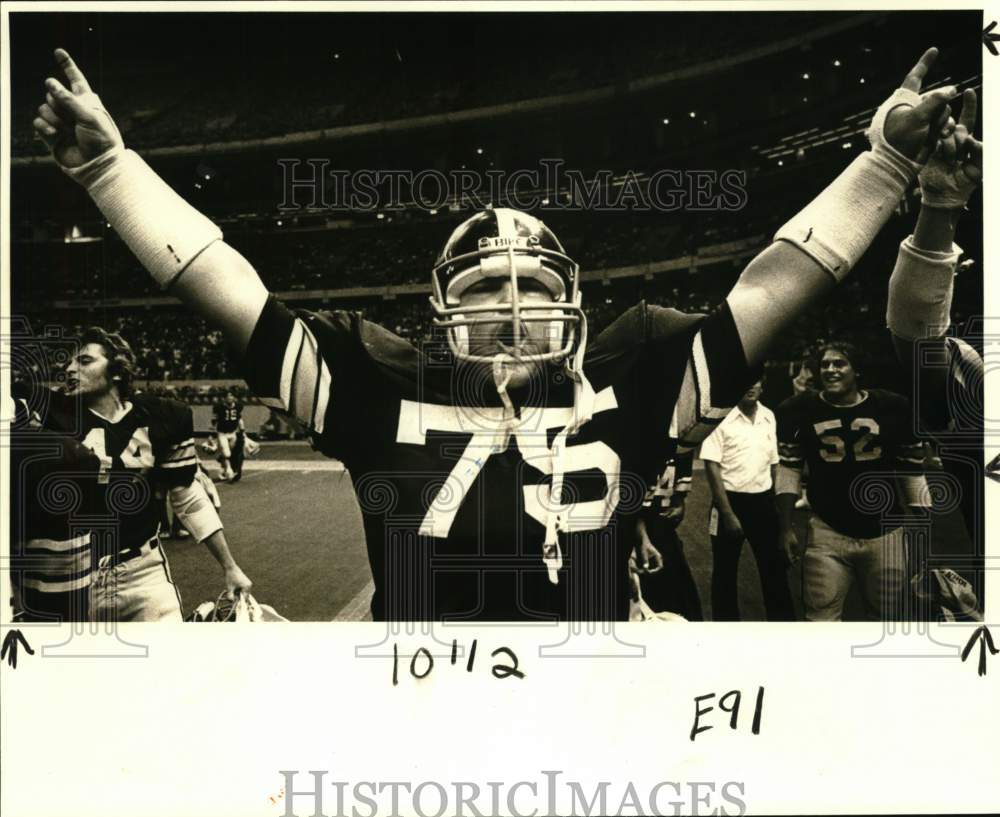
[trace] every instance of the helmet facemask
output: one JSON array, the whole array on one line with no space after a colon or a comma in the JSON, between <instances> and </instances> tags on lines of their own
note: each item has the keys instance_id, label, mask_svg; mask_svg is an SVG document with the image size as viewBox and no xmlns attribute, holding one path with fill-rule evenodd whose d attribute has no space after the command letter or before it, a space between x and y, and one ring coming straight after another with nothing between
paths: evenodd
<instances>
[{"instance_id":1,"label":"helmet facemask","mask_svg":"<svg viewBox=\"0 0 1000 817\"><path fill-rule=\"evenodd\" d=\"M510 328L507 353L512 360L526 364L538 364L570 358L578 345L585 319L582 309L577 265L563 253L540 247L534 236L519 236L514 238L480 238L478 250L445 260L434 267L432 278L434 292L431 303L436 315L435 324L446 328L449 345L456 359L468 362L491 364L503 350L489 354L475 353L470 348L470 327L508 324ZM510 283L510 299L478 305L461 306L462 295L471 287L485 279L504 279ZM521 347L526 324L547 323L545 348L535 352L524 352ZM550 295L551 300L539 301L524 299L519 282L533 280L539 282Z\"/></svg>"}]
</instances>

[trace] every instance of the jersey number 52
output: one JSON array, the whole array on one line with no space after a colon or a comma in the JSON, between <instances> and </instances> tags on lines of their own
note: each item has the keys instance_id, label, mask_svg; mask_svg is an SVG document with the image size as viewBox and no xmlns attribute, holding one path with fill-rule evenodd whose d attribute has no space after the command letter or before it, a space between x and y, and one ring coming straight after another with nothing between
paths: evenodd
<instances>
[{"instance_id":1,"label":"jersey number 52","mask_svg":"<svg viewBox=\"0 0 1000 817\"><path fill-rule=\"evenodd\" d=\"M820 445L819 454L824 461L834 463L850 459L858 462L879 459L883 452L877 441L880 430L879 424L873 418L855 418L850 424L849 429L844 427L842 419L831 420L813 424Z\"/></svg>"}]
</instances>

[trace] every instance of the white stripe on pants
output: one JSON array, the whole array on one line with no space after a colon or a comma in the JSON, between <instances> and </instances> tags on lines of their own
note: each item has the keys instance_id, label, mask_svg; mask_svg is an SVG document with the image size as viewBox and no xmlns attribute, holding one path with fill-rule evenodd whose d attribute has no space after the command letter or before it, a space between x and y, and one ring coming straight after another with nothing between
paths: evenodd
<instances>
[{"instance_id":1,"label":"white stripe on pants","mask_svg":"<svg viewBox=\"0 0 1000 817\"><path fill-rule=\"evenodd\" d=\"M98 621L182 621L182 615L179 595L170 575L165 553L160 546L148 552L115 566L97 568L94 574L90 590L90 619Z\"/></svg>"}]
</instances>

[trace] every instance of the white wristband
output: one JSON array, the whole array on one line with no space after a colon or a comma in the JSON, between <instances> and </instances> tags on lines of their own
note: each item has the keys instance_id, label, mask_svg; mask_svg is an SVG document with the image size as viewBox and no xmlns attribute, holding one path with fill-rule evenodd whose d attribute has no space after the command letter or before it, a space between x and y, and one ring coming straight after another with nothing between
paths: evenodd
<instances>
[{"instance_id":1,"label":"white wristband","mask_svg":"<svg viewBox=\"0 0 1000 817\"><path fill-rule=\"evenodd\" d=\"M118 233L161 288L167 289L197 256L209 245L223 236L220 228L181 198L133 151L116 147L77 168L64 168L65 172L85 188L106 219Z\"/></svg>"},{"instance_id":2,"label":"white wristband","mask_svg":"<svg viewBox=\"0 0 1000 817\"><path fill-rule=\"evenodd\" d=\"M949 252L928 251L915 248L910 235L902 243L890 281L886 319L889 330L900 339L911 341L941 336L949 329L954 273L962 249L954 244Z\"/></svg>"},{"instance_id":3,"label":"white wristband","mask_svg":"<svg viewBox=\"0 0 1000 817\"><path fill-rule=\"evenodd\" d=\"M913 508L931 509L933 505L928 485L924 474L901 474L900 483L906 506Z\"/></svg>"},{"instance_id":4,"label":"white wristband","mask_svg":"<svg viewBox=\"0 0 1000 817\"><path fill-rule=\"evenodd\" d=\"M856 158L831 184L800 212L778 230L774 239L789 241L810 256L839 282L844 279L863 254L896 207L907 188L915 179L922 165L909 159L887 143L882 133L886 117L897 106L919 104L920 96L911 91L899 89L877 110L867 134L873 149Z\"/></svg>"},{"instance_id":5,"label":"white wristband","mask_svg":"<svg viewBox=\"0 0 1000 817\"><path fill-rule=\"evenodd\" d=\"M802 473L800 469L791 468L783 465L779 465L776 471L775 484L775 495L788 494L792 494L797 497L801 495L801 489Z\"/></svg>"}]
</instances>

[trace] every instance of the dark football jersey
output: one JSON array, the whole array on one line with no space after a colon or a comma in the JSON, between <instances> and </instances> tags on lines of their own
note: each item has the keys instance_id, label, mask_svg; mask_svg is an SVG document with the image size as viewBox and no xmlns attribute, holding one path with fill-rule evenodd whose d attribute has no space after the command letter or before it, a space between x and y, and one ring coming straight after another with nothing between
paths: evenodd
<instances>
[{"instance_id":1,"label":"dark football jersey","mask_svg":"<svg viewBox=\"0 0 1000 817\"><path fill-rule=\"evenodd\" d=\"M130 409L113 423L84 408L78 401L54 392L46 397L44 415L35 415L32 423L16 434L14 482L20 516L16 532L24 589L50 597L39 604L47 609L58 609L73 600L64 594L86 592L91 573L101 557L140 546L157 534L160 518L160 500L165 489L191 484L196 468L191 409L181 403L144 395L132 396Z\"/></svg>"},{"instance_id":2,"label":"dark football jersey","mask_svg":"<svg viewBox=\"0 0 1000 817\"><path fill-rule=\"evenodd\" d=\"M983 600L983 573L980 569L985 552L984 527L985 464L983 455L984 403L983 385L984 381L983 360L976 348L958 337L944 337L943 348L937 340L921 341L918 345L895 339L902 360L913 376L912 389L918 403L920 428L934 438L947 481L939 484L946 492L942 499L946 505L956 498L971 540L971 551L966 553L960 538L951 538L947 555L935 555L935 562L956 569L973 583L978 599Z\"/></svg>"},{"instance_id":3,"label":"dark football jersey","mask_svg":"<svg viewBox=\"0 0 1000 817\"><path fill-rule=\"evenodd\" d=\"M238 402L231 405L227 402L217 403L214 407L214 416L217 430L221 432L228 433L234 432L238 430L243 409L243 405Z\"/></svg>"},{"instance_id":4,"label":"dark football jersey","mask_svg":"<svg viewBox=\"0 0 1000 817\"><path fill-rule=\"evenodd\" d=\"M640 510L645 490L678 446L690 450L723 418L752 380L732 317L725 305L707 318L641 304L631 309L589 345L584 369L596 395L592 417L559 453L552 448L558 434L571 422L574 410L573 385L559 367L512 395L519 412L508 424L489 367L457 366L449 359L421 352L402 339L352 312L292 312L272 297L262 313L246 353L245 377L263 403L294 417L308 429L317 450L343 461L351 473L363 518L375 591L371 606L375 619L479 619L498 620L627 618L628 606L627 558L634 540L634 524L624 520ZM559 541L564 561L553 584L542 558L553 471L558 468L564 475Z\"/></svg>"},{"instance_id":5,"label":"dark football jersey","mask_svg":"<svg viewBox=\"0 0 1000 817\"><path fill-rule=\"evenodd\" d=\"M806 392L787 399L777 409L779 457L783 466L799 469L808 464L808 498L813 511L829 526L845 535L860 538L876 538L894 518L897 525L904 508L898 485L899 475L923 473L923 448L914 431L914 418L908 401L900 395L882 389L869 389L861 403L847 407L831 405L817 392Z\"/></svg>"},{"instance_id":6,"label":"dark football jersey","mask_svg":"<svg viewBox=\"0 0 1000 817\"><path fill-rule=\"evenodd\" d=\"M983 456L984 402L983 386L984 382L983 360L974 347L959 338L947 337L946 342L948 357L948 376L944 399L924 399L920 407L921 420L940 444L939 454L944 468L960 491L959 506L977 554L985 555L983 534L984 460ZM982 575L976 572L974 582L982 600Z\"/></svg>"},{"instance_id":7,"label":"dark football jersey","mask_svg":"<svg viewBox=\"0 0 1000 817\"><path fill-rule=\"evenodd\" d=\"M692 450L679 453L667 462L662 472L654 483L648 489L643 503L644 511L648 514L663 515L668 509L674 494L686 494L690 492L692 483L693 455Z\"/></svg>"}]
</instances>

